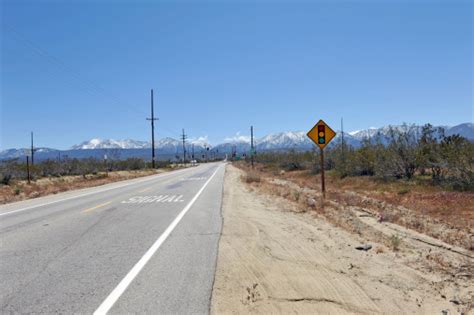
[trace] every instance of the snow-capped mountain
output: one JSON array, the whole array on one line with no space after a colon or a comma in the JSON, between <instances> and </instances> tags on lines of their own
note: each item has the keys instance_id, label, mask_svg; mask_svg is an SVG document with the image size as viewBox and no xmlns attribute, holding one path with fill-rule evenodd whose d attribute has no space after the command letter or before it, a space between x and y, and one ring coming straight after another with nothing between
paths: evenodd
<instances>
[{"instance_id":1,"label":"snow-capped mountain","mask_svg":"<svg viewBox=\"0 0 474 315\"><path fill-rule=\"evenodd\" d=\"M148 158L151 143L146 141L126 140L107 140L93 139L73 146L71 150L61 151L61 155L80 158L94 156L102 157L108 149L118 149L121 153L120 158L139 156ZM316 147L303 131L288 131L268 135L255 139L256 151L281 150L309 150ZM186 142L186 150L191 153L193 144L196 155L203 153L207 147L211 147L211 151L222 153L230 153L234 150L240 153L248 152L250 148L250 137L238 134L232 138L225 138L226 142L213 146L209 145L207 137L191 138ZM345 143L354 147L359 147L364 139L379 139L384 143L389 143L390 129L402 130L410 128L416 136L421 135L422 126L385 126L380 128L372 128L344 133L344 139ZM155 148L158 155L173 157L178 154L182 154L182 141L168 137L160 139L155 142ZM443 127L446 135L458 134L474 142L474 123L465 123L451 127ZM29 149L8 149L0 152L0 159L22 158L29 153ZM37 148L35 157L39 159L56 158L59 150L48 148ZM333 146L340 143L342 133L338 131L336 137L328 146Z\"/></svg>"},{"instance_id":2,"label":"snow-capped mountain","mask_svg":"<svg viewBox=\"0 0 474 315\"><path fill-rule=\"evenodd\" d=\"M311 140L307 137L305 132L301 131L295 132L291 131L274 134L271 134L263 137L257 140L257 149L261 151L262 150L269 150L286 148L289 149L310 149L312 145Z\"/></svg>"},{"instance_id":3,"label":"snow-capped mountain","mask_svg":"<svg viewBox=\"0 0 474 315\"><path fill-rule=\"evenodd\" d=\"M110 139L104 140L95 138L72 146L71 150L103 149L138 149L151 148L151 141L140 141L128 139L122 140L118 140ZM170 137L166 137L155 141L155 149L162 149L166 151L175 151L176 147L182 147L182 142L179 140ZM210 145L208 143L207 137L198 137L200 138L190 139L186 142L188 146L189 145L193 145L198 148L203 148Z\"/></svg>"},{"instance_id":4,"label":"snow-capped mountain","mask_svg":"<svg viewBox=\"0 0 474 315\"><path fill-rule=\"evenodd\" d=\"M132 139L118 140L110 139L106 140L96 139L90 139L92 140L82 142L82 143L75 145L71 147L72 150L91 149L103 149L107 148L124 149L133 149L146 148L151 146L149 142L144 141L130 140Z\"/></svg>"},{"instance_id":5,"label":"snow-capped mountain","mask_svg":"<svg viewBox=\"0 0 474 315\"><path fill-rule=\"evenodd\" d=\"M379 129L379 128L370 127L369 129L363 130L359 130L346 133L353 138L361 140L366 137L372 137L376 134Z\"/></svg>"},{"instance_id":6,"label":"snow-capped mountain","mask_svg":"<svg viewBox=\"0 0 474 315\"><path fill-rule=\"evenodd\" d=\"M30 148L23 148L17 149L11 148L13 149L9 149L1 151L0 152L0 160L11 159L21 158L31 154ZM43 147L37 147L39 148L35 148L35 156L41 155L44 154L54 154L59 151L55 149Z\"/></svg>"}]
</instances>

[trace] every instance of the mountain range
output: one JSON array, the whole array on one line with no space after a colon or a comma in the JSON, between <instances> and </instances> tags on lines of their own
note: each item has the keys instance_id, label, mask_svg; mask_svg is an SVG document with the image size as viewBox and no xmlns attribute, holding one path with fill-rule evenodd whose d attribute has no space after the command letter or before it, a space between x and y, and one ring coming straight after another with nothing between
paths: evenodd
<instances>
[{"instance_id":1,"label":"mountain range","mask_svg":"<svg viewBox=\"0 0 474 315\"><path fill-rule=\"evenodd\" d=\"M92 139L72 146L70 150L58 150L50 148L36 148L35 158L40 160L64 156L81 158L92 157L102 158L106 153L113 158L141 157L149 159L149 151L152 142L134 140ZM292 149L299 150L309 150L315 147L312 141L306 136L306 132L300 131L287 131L268 135L254 140L257 151L284 150ZM247 152L250 148L250 138L241 136L234 139L229 139L223 143L212 146L207 142L207 138L203 137L187 141L186 150L190 153L194 149L196 156L204 154L209 147L211 152L222 154L229 153L235 150L239 153ZM372 128L344 133L344 141L354 147L359 147L364 139L378 137L384 143L388 143L390 128L403 129L407 126L385 126L380 128ZM173 158L177 155L182 155L182 141L168 137L155 141L155 146L158 157L164 159ZM464 123L453 127L443 126L446 135L458 134L474 142L474 123ZM30 151L26 149L9 149L0 152L0 160L24 157ZM421 134L422 126L410 126L416 136ZM337 135L330 145L340 143L342 133L337 131Z\"/></svg>"}]
</instances>

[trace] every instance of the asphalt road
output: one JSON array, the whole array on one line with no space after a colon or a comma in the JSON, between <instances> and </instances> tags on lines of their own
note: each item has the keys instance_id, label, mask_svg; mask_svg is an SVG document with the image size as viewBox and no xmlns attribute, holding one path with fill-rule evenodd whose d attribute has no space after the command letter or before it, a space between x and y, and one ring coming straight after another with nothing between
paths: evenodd
<instances>
[{"instance_id":1,"label":"asphalt road","mask_svg":"<svg viewBox=\"0 0 474 315\"><path fill-rule=\"evenodd\" d=\"M224 172L224 163L214 163L158 175L127 181L0 206L0 312L5 313L146 313L208 313L216 261L218 241L221 229L221 202Z\"/></svg>"}]
</instances>

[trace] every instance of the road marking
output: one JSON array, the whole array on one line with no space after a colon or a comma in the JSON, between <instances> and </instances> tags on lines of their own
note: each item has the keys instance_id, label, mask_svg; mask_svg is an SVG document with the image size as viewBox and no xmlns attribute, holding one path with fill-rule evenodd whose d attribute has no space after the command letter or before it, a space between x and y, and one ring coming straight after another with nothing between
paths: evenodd
<instances>
[{"instance_id":1,"label":"road marking","mask_svg":"<svg viewBox=\"0 0 474 315\"><path fill-rule=\"evenodd\" d=\"M121 201L121 203L127 204L154 203L152 202L157 203L162 202L160 203L169 202L167 203L174 202L183 202L183 195L159 195L155 196L135 196L131 197L127 200Z\"/></svg>"},{"instance_id":2,"label":"road marking","mask_svg":"<svg viewBox=\"0 0 474 315\"><path fill-rule=\"evenodd\" d=\"M174 171L168 173L155 175L151 178L144 179L130 183L126 183L122 185L111 187L106 188L86 193L79 195L73 196L66 198L45 203L44 204L34 205L19 209L10 211L8 212L0 213L0 216L2 216L15 213L33 209L35 208L44 206L60 202L69 200L86 196L107 191L124 187L131 185L138 184L159 178L165 177L186 171L194 170L190 168L189 169L185 169Z\"/></svg>"},{"instance_id":3,"label":"road marking","mask_svg":"<svg viewBox=\"0 0 474 315\"><path fill-rule=\"evenodd\" d=\"M106 314L109 311L131 283L144 267L179 223L192 206L221 167L219 166L196 194L172 222L163 233L147 251L128 273L106 298L93 314L98 315Z\"/></svg>"},{"instance_id":4,"label":"road marking","mask_svg":"<svg viewBox=\"0 0 474 315\"><path fill-rule=\"evenodd\" d=\"M146 192L152 189L152 187L151 187L144 189L138 192L141 193Z\"/></svg>"},{"instance_id":5,"label":"road marking","mask_svg":"<svg viewBox=\"0 0 474 315\"><path fill-rule=\"evenodd\" d=\"M87 212L92 211L105 206L111 203L111 201L104 203L91 208L89 208L83 211L83 212Z\"/></svg>"}]
</instances>

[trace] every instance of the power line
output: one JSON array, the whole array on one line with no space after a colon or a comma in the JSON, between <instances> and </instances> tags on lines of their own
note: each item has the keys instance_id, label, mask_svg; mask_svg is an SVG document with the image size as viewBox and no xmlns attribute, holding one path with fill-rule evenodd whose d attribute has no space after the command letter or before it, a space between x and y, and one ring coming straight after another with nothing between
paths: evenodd
<instances>
[{"instance_id":1,"label":"power line","mask_svg":"<svg viewBox=\"0 0 474 315\"><path fill-rule=\"evenodd\" d=\"M39 45L30 40L11 26L7 24L4 24L5 28L19 40L31 48L30 51L34 52L44 60L52 64L56 65L58 69L65 73L69 74L71 78L73 78L80 83L79 85L73 82L63 81L75 88L79 87L88 93L93 96L99 96L109 100L118 105L124 110L142 115L145 113L129 104L120 100L114 96L110 94L103 88L91 80L88 79L70 67L63 61L47 51Z\"/></svg>"}]
</instances>

